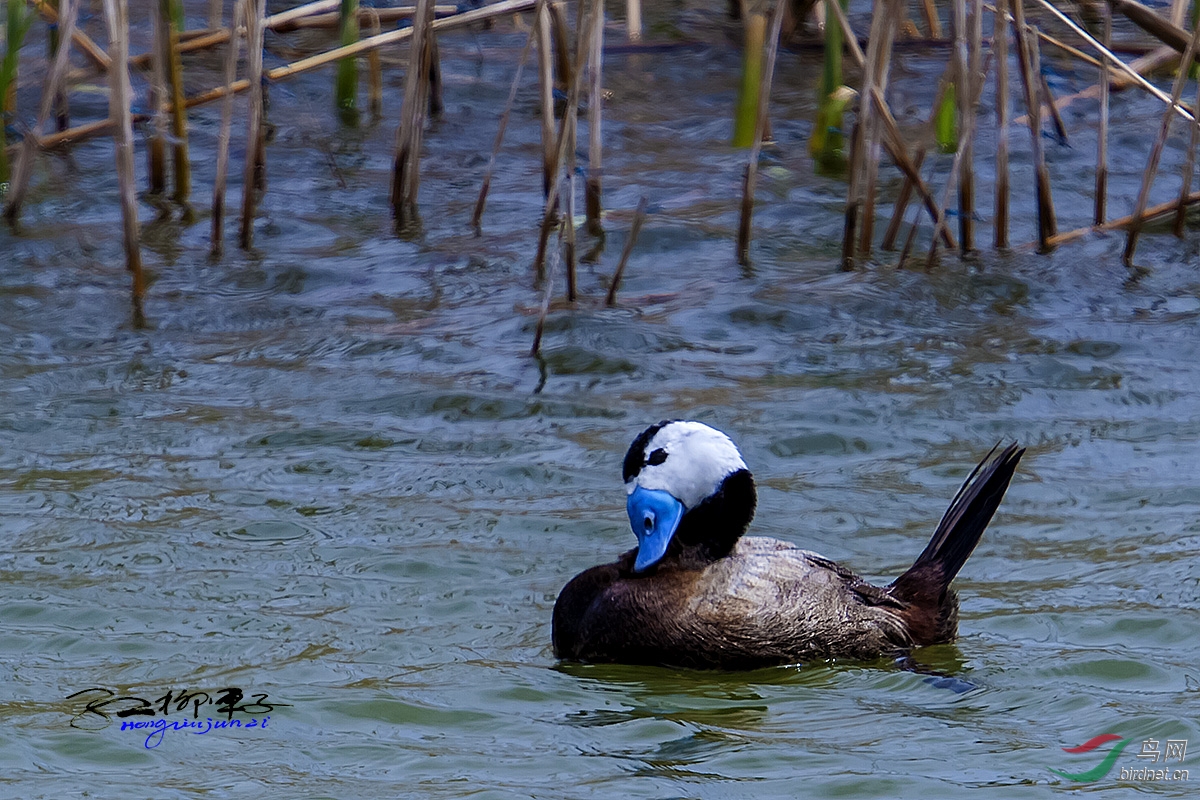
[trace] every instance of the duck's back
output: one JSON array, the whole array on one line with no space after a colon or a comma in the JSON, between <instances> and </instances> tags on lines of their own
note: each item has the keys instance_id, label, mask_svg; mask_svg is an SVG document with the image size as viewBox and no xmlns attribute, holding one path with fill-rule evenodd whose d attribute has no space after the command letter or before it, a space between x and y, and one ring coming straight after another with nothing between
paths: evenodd
<instances>
[{"instance_id":1,"label":"duck's back","mask_svg":"<svg viewBox=\"0 0 1200 800\"><path fill-rule=\"evenodd\" d=\"M554 643L557 656L589 661L658 664L689 667L743 669L834 657L865 659L893 653L911 644L899 612L903 605L888 593L818 555L771 538L743 537L729 555L693 569L676 566L645 576L632 575L624 559L584 571L564 588L554 611Z\"/></svg>"}]
</instances>

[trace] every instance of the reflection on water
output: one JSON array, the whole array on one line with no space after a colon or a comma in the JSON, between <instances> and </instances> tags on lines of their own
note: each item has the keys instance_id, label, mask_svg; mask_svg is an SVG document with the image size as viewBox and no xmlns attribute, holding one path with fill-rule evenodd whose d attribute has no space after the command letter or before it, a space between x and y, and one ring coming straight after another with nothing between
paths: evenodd
<instances>
[{"instance_id":1,"label":"reflection on water","mask_svg":"<svg viewBox=\"0 0 1200 800\"><path fill-rule=\"evenodd\" d=\"M611 150L605 168L609 239L600 263L581 268L579 307L554 306L541 363L527 357L540 298L529 271L540 199L532 84L523 93L479 240L466 230L480 154L490 141L521 36L496 33L446 38L448 117L427 138L422 239L394 239L386 203L392 124L347 134L332 123L324 75L279 88L258 252L206 259L207 225L159 225L148 237L150 331L130 330L108 142L96 141L44 161L21 235L0 231L0 659L0 748L6 797L117 796L106 788L135 779L158 797L310 796L315 797L870 797L1056 794L1062 750L1100 733L1200 741L1198 588L1200 309L1194 243L1150 233L1139 251L1152 271L1128 283L1116 238L1096 237L1051 256L982 254L925 272L876 264L852 274L836 270L843 186L813 177L803 145L811 117L810 56L781 55L773 159L755 221L754 271L744 275L732 262L735 203L744 157L725 148L737 55L723 43L673 54L606 59ZM962 640L915 654L922 669L834 663L726 676L644 668L555 665L549 648L550 608L569 577L630 547L618 469L628 439L653 421L684 415L731 432L761 482L757 532L803 544L884 581L911 564L968 469L998 440L1016 438L1030 448L999 516L961 576ZM121 734L72 730L67 694L91 685L131 694L252 686L287 704L253 740L174 734L151 752ZM615 310L599 306L635 202L644 192L658 209L647 220ZM1136 149L1159 109L1129 94L1114 97L1114 127ZM217 111L194 113L196 186L210 186ZM1085 187L1065 185L1056 197L1064 227L1091 214ZM1091 167L1085 129L1072 151L1053 147L1054 169L1068 175ZM1133 201L1142 153L1114 158L1112 184ZM315 137L327 139L339 172L331 172ZM1189 797L1186 783L1146 790ZM925 92L907 77L894 91Z\"/></svg>"}]
</instances>

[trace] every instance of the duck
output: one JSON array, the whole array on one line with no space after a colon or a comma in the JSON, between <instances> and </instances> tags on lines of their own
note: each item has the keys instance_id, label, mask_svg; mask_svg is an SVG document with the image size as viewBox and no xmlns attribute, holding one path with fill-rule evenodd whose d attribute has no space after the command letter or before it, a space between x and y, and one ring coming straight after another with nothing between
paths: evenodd
<instances>
[{"instance_id":1,"label":"duck","mask_svg":"<svg viewBox=\"0 0 1200 800\"><path fill-rule=\"evenodd\" d=\"M1018 444L996 445L963 482L925 548L906 571L887 586L877 586L828 558L779 539L745 535L756 512L757 496L754 479L735 443L724 433L698 421L664 420L645 429L633 440L622 463L627 512L638 545L610 563L592 566L570 580L558 596L552 616L552 652L562 661L648 665L696 669L744 670L831 660L869 661L885 657L905 658L914 648L953 641L958 633L958 598L949 586L975 548L1006 493L1024 451Z\"/></svg>"}]
</instances>

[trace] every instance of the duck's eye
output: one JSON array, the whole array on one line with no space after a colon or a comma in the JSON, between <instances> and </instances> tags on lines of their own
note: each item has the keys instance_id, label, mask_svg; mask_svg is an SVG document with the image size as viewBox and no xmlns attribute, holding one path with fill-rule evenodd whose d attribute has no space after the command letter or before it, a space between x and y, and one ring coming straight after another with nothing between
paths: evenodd
<instances>
[{"instance_id":1,"label":"duck's eye","mask_svg":"<svg viewBox=\"0 0 1200 800\"><path fill-rule=\"evenodd\" d=\"M659 465L665 462L668 455L665 449L659 448L651 453L647 460L647 465Z\"/></svg>"}]
</instances>

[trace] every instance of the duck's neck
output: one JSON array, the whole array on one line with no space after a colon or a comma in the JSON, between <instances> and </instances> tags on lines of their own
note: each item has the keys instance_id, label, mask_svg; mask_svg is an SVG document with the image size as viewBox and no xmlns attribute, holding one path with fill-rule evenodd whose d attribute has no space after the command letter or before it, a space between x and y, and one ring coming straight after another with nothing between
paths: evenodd
<instances>
[{"instance_id":1,"label":"duck's neck","mask_svg":"<svg viewBox=\"0 0 1200 800\"><path fill-rule=\"evenodd\" d=\"M714 561L729 554L746 531L754 515L757 498L753 477L747 469L741 469L727 476L716 492L684 515L674 536L666 558L676 555L687 560L697 557L706 562Z\"/></svg>"}]
</instances>

